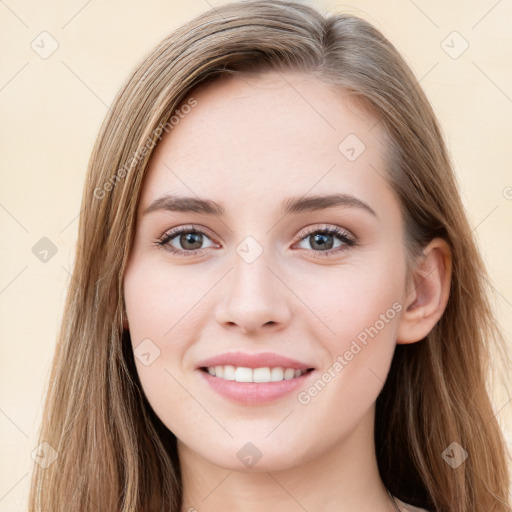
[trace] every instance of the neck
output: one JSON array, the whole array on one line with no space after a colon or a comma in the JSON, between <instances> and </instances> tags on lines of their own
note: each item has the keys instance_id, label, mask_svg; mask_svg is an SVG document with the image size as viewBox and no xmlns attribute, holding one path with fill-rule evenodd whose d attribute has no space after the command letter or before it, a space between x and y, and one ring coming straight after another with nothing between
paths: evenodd
<instances>
[{"instance_id":1,"label":"neck","mask_svg":"<svg viewBox=\"0 0 512 512\"><path fill-rule=\"evenodd\" d=\"M375 453L373 431L374 410L373 408L348 437L343 439L335 446L321 447L322 452L299 465L269 470L262 464L258 464L259 468L244 472L215 465L179 441L178 448L183 488L182 512L217 512L221 510L229 510L233 512L266 512L270 510L299 510L322 512L335 510L339 512L392 512L397 511L380 478Z\"/></svg>"}]
</instances>

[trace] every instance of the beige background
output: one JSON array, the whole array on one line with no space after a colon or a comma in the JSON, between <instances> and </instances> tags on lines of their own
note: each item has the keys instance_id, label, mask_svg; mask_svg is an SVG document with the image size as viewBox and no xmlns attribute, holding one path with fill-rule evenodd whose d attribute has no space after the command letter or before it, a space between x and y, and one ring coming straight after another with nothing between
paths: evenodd
<instances>
[{"instance_id":1,"label":"beige background","mask_svg":"<svg viewBox=\"0 0 512 512\"><path fill-rule=\"evenodd\" d=\"M110 1L86 0L31 2L24 0L0 1L0 42L4 60L0 72L0 153L2 185L0 191L1 256L0 277L1 336L0 385L0 512L25 510L38 425L73 257L77 234L77 220L87 161L101 122L121 83L142 56L173 29L195 15L224 2L200 0L176 1ZM443 127L461 186L465 204L496 289L496 310L509 344L512 337L512 275L510 271L512 207L512 3L508 0L454 1L386 0L348 2L320 1L316 3L326 10L347 11L368 19L384 32L404 55L430 99ZM504 390L498 390L495 408L510 440L512 429L512 403ZM31 249L43 237L50 238L58 252L45 263L36 258ZM51 56L43 54L51 50L52 38L59 44ZM465 41L470 45L464 53L453 59L464 47Z\"/></svg>"}]
</instances>

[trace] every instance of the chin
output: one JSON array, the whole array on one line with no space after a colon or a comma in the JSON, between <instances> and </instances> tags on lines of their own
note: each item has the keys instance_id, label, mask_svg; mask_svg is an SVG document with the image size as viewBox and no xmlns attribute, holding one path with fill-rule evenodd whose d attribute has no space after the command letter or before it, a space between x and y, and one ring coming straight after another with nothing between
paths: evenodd
<instances>
[{"instance_id":1,"label":"chin","mask_svg":"<svg viewBox=\"0 0 512 512\"><path fill-rule=\"evenodd\" d=\"M249 441L247 437L231 439L224 445L220 445L217 439L214 450L210 449L205 450L203 446L193 449L198 455L216 466L232 471L253 473L281 471L289 469L298 465L305 459L305 455L298 451L301 444L299 439L296 444L278 446L274 443L264 441L265 434L257 437L262 441Z\"/></svg>"}]
</instances>

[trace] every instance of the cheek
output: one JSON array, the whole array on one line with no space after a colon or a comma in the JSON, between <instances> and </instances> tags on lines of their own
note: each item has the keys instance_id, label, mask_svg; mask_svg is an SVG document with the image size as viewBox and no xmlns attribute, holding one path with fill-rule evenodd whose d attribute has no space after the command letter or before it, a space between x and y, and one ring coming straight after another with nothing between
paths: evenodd
<instances>
[{"instance_id":1,"label":"cheek","mask_svg":"<svg viewBox=\"0 0 512 512\"><path fill-rule=\"evenodd\" d=\"M324 346L331 357L331 364L320 373L319 377L310 388L304 390L298 401L307 409L311 407L319 417L329 417L331 421L325 426L334 436L338 430L351 429L373 405L385 382L396 344L396 335L402 306L401 301L405 279L405 263L397 256L393 264L385 259L375 259L372 266L367 264L360 272L354 269L346 272L340 280L333 283L331 294L322 303L329 308L330 326L334 334L324 337Z\"/></svg>"},{"instance_id":2,"label":"cheek","mask_svg":"<svg viewBox=\"0 0 512 512\"><path fill-rule=\"evenodd\" d=\"M124 279L124 295L136 370L143 390L153 410L166 426L177 434L183 434L180 428L191 426L189 422L205 420L187 391L191 386L181 364L191 339L195 339L192 330L197 328L197 316L200 309L199 299L208 291L207 284L200 280L187 279L184 267L173 270L167 265L153 261L134 260L128 267ZM172 413L178 409L179 414Z\"/></svg>"},{"instance_id":3,"label":"cheek","mask_svg":"<svg viewBox=\"0 0 512 512\"><path fill-rule=\"evenodd\" d=\"M385 278L381 279L372 279L365 281L358 281L338 302L337 314L333 329L344 342L348 340L359 339L364 341L365 333L372 332L375 338L382 331L382 339L392 339L398 317L397 313L401 310L402 287L399 281L393 282ZM377 335L375 329L380 332Z\"/></svg>"},{"instance_id":4,"label":"cheek","mask_svg":"<svg viewBox=\"0 0 512 512\"><path fill-rule=\"evenodd\" d=\"M128 267L124 281L124 295L132 342L135 345L143 339L148 338L159 340L163 348L179 333L181 338L185 338L184 333L194 315L194 310L199 300L208 291L207 284L197 278L187 279L187 273L180 268L174 269L162 262L148 260L144 263L135 260L132 266Z\"/></svg>"},{"instance_id":5,"label":"cheek","mask_svg":"<svg viewBox=\"0 0 512 512\"><path fill-rule=\"evenodd\" d=\"M364 340L365 332L376 327L379 332L383 331L382 339L392 339L397 322L405 285L405 258L396 251L391 251L387 258L385 251L375 252L355 260L345 267L341 266L334 273L329 268L329 280L319 275L316 281L326 283L308 295L309 304L314 305L317 316L321 318L329 328L329 335L324 338L328 345L328 351L333 356L349 348L351 341L361 334L360 338ZM308 284L303 283L304 290ZM308 287L311 291L311 280Z\"/></svg>"}]
</instances>

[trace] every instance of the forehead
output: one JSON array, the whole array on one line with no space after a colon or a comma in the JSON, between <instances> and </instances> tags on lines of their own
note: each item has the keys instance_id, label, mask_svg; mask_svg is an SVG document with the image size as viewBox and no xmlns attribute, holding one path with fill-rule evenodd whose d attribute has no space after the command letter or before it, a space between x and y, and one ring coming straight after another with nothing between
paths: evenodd
<instances>
[{"instance_id":1,"label":"forehead","mask_svg":"<svg viewBox=\"0 0 512 512\"><path fill-rule=\"evenodd\" d=\"M248 200L269 200L311 192L317 194L338 191L363 195L369 198L385 185L383 163L384 144L382 134L375 118L357 103L344 91L325 84L310 76L295 74L270 73L264 76L242 77L224 77L197 89L191 95L197 102L161 140L153 153L145 178L139 209L144 210L151 201L165 193L206 197L240 207Z\"/></svg>"}]
</instances>

